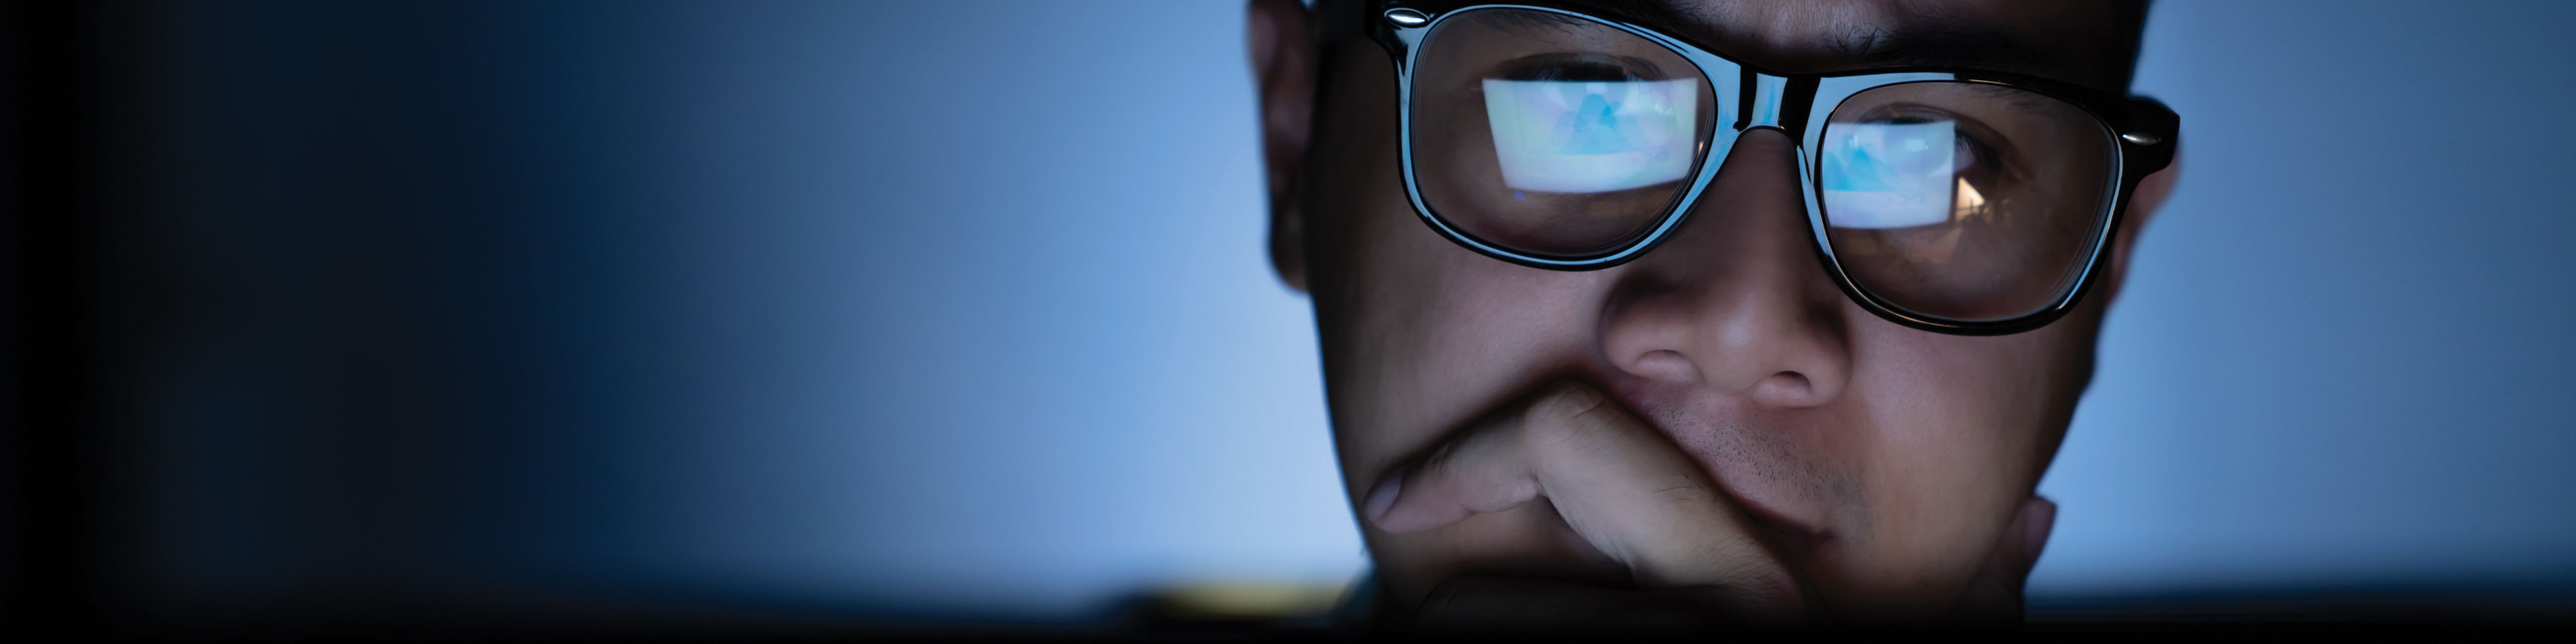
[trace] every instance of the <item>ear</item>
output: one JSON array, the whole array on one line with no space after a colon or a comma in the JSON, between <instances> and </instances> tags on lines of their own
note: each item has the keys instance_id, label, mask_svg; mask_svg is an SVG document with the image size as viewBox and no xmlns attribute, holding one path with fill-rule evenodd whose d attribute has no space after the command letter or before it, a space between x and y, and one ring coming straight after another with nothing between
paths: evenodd
<instances>
[{"instance_id":1,"label":"ear","mask_svg":"<svg viewBox=\"0 0 2576 644\"><path fill-rule=\"evenodd\" d=\"M2175 143L2177 148L2173 160L2166 168L2141 179L2128 201L2112 248L2109 269L2102 296L2106 302L2115 300L2126 279L2132 250L2147 222L2158 212L2170 193L2183 165L2183 158L2180 152L2181 139L2178 135Z\"/></svg>"},{"instance_id":2,"label":"ear","mask_svg":"<svg viewBox=\"0 0 2576 644\"><path fill-rule=\"evenodd\" d=\"M1270 203L1269 257L1279 277L1291 288L1302 292L1307 289L1304 234L1303 171L1312 129L1318 50L1306 7L1297 0L1251 0L1248 10L1248 40L1261 117L1261 137Z\"/></svg>"}]
</instances>

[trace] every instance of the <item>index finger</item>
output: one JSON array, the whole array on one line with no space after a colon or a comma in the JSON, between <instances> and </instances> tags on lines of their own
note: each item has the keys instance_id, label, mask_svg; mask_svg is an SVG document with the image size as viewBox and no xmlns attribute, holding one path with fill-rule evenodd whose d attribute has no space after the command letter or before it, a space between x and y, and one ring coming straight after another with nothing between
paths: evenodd
<instances>
[{"instance_id":1,"label":"index finger","mask_svg":"<svg viewBox=\"0 0 2576 644\"><path fill-rule=\"evenodd\" d=\"M1596 549L1624 564L1641 584L1657 586L1712 586L1747 595L1729 603L1748 601L1764 606L1791 607L1799 601L1794 583L1786 571L1753 536L1750 524L1709 476L1660 433L1599 392L1580 384L1562 383L1541 392L1520 415L1479 426L1445 444L1373 490L1364 513L1383 531L1408 532L1448 525L1476 513L1506 510L1542 496L1549 499L1569 526Z\"/></svg>"}]
</instances>

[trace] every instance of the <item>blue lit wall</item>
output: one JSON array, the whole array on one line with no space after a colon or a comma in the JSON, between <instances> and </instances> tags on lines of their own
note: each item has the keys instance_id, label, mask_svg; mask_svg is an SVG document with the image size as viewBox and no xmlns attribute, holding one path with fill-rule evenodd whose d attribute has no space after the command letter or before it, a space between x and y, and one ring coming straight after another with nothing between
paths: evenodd
<instances>
[{"instance_id":1,"label":"blue lit wall","mask_svg":"<svg viewBox=\"0 0 2576 644\"><path fill-rule=\"evenodd\" d=\"M1269 272L1239 6L1229 3L777 3L159 5L117 15L142 48L108 72L128 89L109 106L140 114L117 231L139 375L126 391L145 449L143 545L177 605L354 595L459 594L507 605L774 604L831 613L1062 617L1087 615L1148 586L1199 581L1339 582L1363 564L1329 451L1310 314Z\"/></svg>"},{"instance_id":2,"label":"blue lit wall","mask_svg":"<svg viewBox=\"0 0 2576 644\"><path fill-rule=\"evenodd\" d=\"M521 607L571 604L784 607L826 614L1081 617L1148 585L1213 580L1333 583L1365 565L1333 470L1306 303L1268 274L1252 94L1237 3L672 3L158 5L122 8L117 29L141 45L108 66L131 179L110 193L126 360L118 416L141 442L134 497L142 573L175 606L345 594L464 596ZM2237 3L2165 1L2156 8L2137 85L2184 114L2183 182L2145 236L2106 335L2100 376L2044 489L2064 510L2033 590L2044 599L2179 591L2409 585L2563 586L2576 576L2576 432L2570 432L2576 223L2562 189L2576 172L2576 136L2553 117L2570 99L2573 6L2558 4Z\"/></svg>"},{"instance_id":3,"label":"blue lit wall","mask_svg":"<svg viewBox=\"0 0 2576 644\"><path fill-rule=\"evenodd\" d=\"M2058 531L2032 583L2036 592L2085 594L2171 587L2576 586L2576 450L2576 341L2572 341L2575 211L2564 190L2576 169L2576 133L2542 116L2576 100L2576 43L2560 32L2576 14L2566 3L2258 3L2167 1L2154 8L2135 89L2160 97L2185 116L2181 183L2139 244L2136 272L2107 327L2099 376L2043 489L2064 504Z\"/></svg>"}]
</instances>

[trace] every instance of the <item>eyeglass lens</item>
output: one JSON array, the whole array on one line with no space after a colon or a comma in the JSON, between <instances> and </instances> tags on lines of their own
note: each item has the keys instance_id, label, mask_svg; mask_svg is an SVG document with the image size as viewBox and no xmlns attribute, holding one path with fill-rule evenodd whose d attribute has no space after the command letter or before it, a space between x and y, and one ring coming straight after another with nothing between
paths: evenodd
<instances>
[{"instance_id":1,"label":"eyeglass lens","mask_svg":"<svg viewBox=\"0 0 2576 644\"><path fill-rule=\"evenodd\" d=\"M1422 39L1412 81L1411 123L1415 184L1425 204L1446 224L1490 245L1539 257L1593 255L1635 244L1668 216L1711 149L1717 98L1696 65L1660 44L1615 27L1568 15L1519 9L1479 9L1449 17ZM1953 320L1998 320L2027 315L2056 302L2079 276L2102 229L2116 156L2109 132L2084 110L2048 95L1999 85L1943 81L1887 85L1855 93L1835 107L1810 157L1828 242L1853 283L1903 310Z\"/></svg>"},{"instance_id":2,"label":"eyeglass lens","mask_svg":"<svg viewBox=\"0 0 2576 644\"><path fill-rule=\"evenodd\" d=\"M2113 161L2110 135L2088 114L2070 104L2037 93L1996 85L1955 82L1921 82L1878 87L1854 94L1836 107L1813 154L1828 240L1845 271L1863 288L1908 311L1955 320L2010 319L2053 304L2079 276L2102 226Z\"/></svg>"},{"instance_id":3,"label":"eyeglass lens","mask_svg":"<svg viewBox=\"0 0 2576 644\"><path fill-rule=\"evenodd\" d=\"M1559 14L1511 9L1469 11L1445 21L1425 38L1413 79L1412 132L1416 183L1425 204L1452 226L1488 243L1535 255L1574 256L1617 250L1650 231L1681 195L1708 145L1716 99L1696 66L1663 46L1614 27Z\"/></svg>"}]
</instances>

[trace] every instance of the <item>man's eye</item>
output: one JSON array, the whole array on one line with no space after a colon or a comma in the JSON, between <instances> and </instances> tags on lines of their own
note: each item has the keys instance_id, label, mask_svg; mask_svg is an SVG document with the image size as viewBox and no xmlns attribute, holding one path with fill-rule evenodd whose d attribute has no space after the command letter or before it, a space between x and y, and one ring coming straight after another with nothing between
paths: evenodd
<instances>
[{"instance_id":1,"label":"man's eye","mask_svg":"<svg viewBox=\"0 0 2576 644\"><path fill-rule=\"evenodd\" d=\"M2008 146L1982 122L1939 107L1906 103L1882 106L1850 120L1830 122L1821 154L1826 207L1834 226L1848 228L1901 228L1938 224L1984 214L1988 203L2017 189Z\"/></svg>"},{"instance_id":2,"label":"man's eye","mask_svg":"<svg viewBox=\"0 0 2576 644\"><path fill-rule=\"evenodd\" d=\"M1962 170L1974 171L1984 146L1968 140L1957 121L1907 118L1831 123L1821 154L1821 180L1828 219L1837 227L1883 229L1935 225L1953 220L1960 191L1973 190Z\"/></svg>"},{"instance_id":3,"label":"man's eye","mask_svg":"<svg viewBox=\"0 0 2576 644\"><path fill-rule=\"evenodd\" d=\"M1698 139L1697 80L1608 82L1486 79L1481 87L1496 156L1506 184L1516 189L1563 193L1591 193L1627 190L1685 178L1695 161Z\"/></svg>"},{"instance_id":4,"label":"man's eye","mask_svg":"<svg viewBox=\"0 0 2576 644\"><path fill-rule=\"evenodd\" d=\"M1999 148L1988 140L1987 128L1972 120L1945 114L1897 116L1871 120L1864 123L1900 126L1917 126L1946 123L1946 137L1949 141L1949 169L1955 177L1984 184L1988 179L1999 178L2004 168L2002 154Z\"/></svg>"},{"instance_id":5,"label":"man's eye","mask_svg":"<svg viewBox=\"0 0 2576 644\"><path fill-rule=\"evenodd\" d=\"M1954 137L1953 174L1960 179L1978 185L1990 186L2006 177L2004 161L1997 147L1987 142L1976 130L1969 128L1960 128Z\"/></svg>"}]
</instances>

